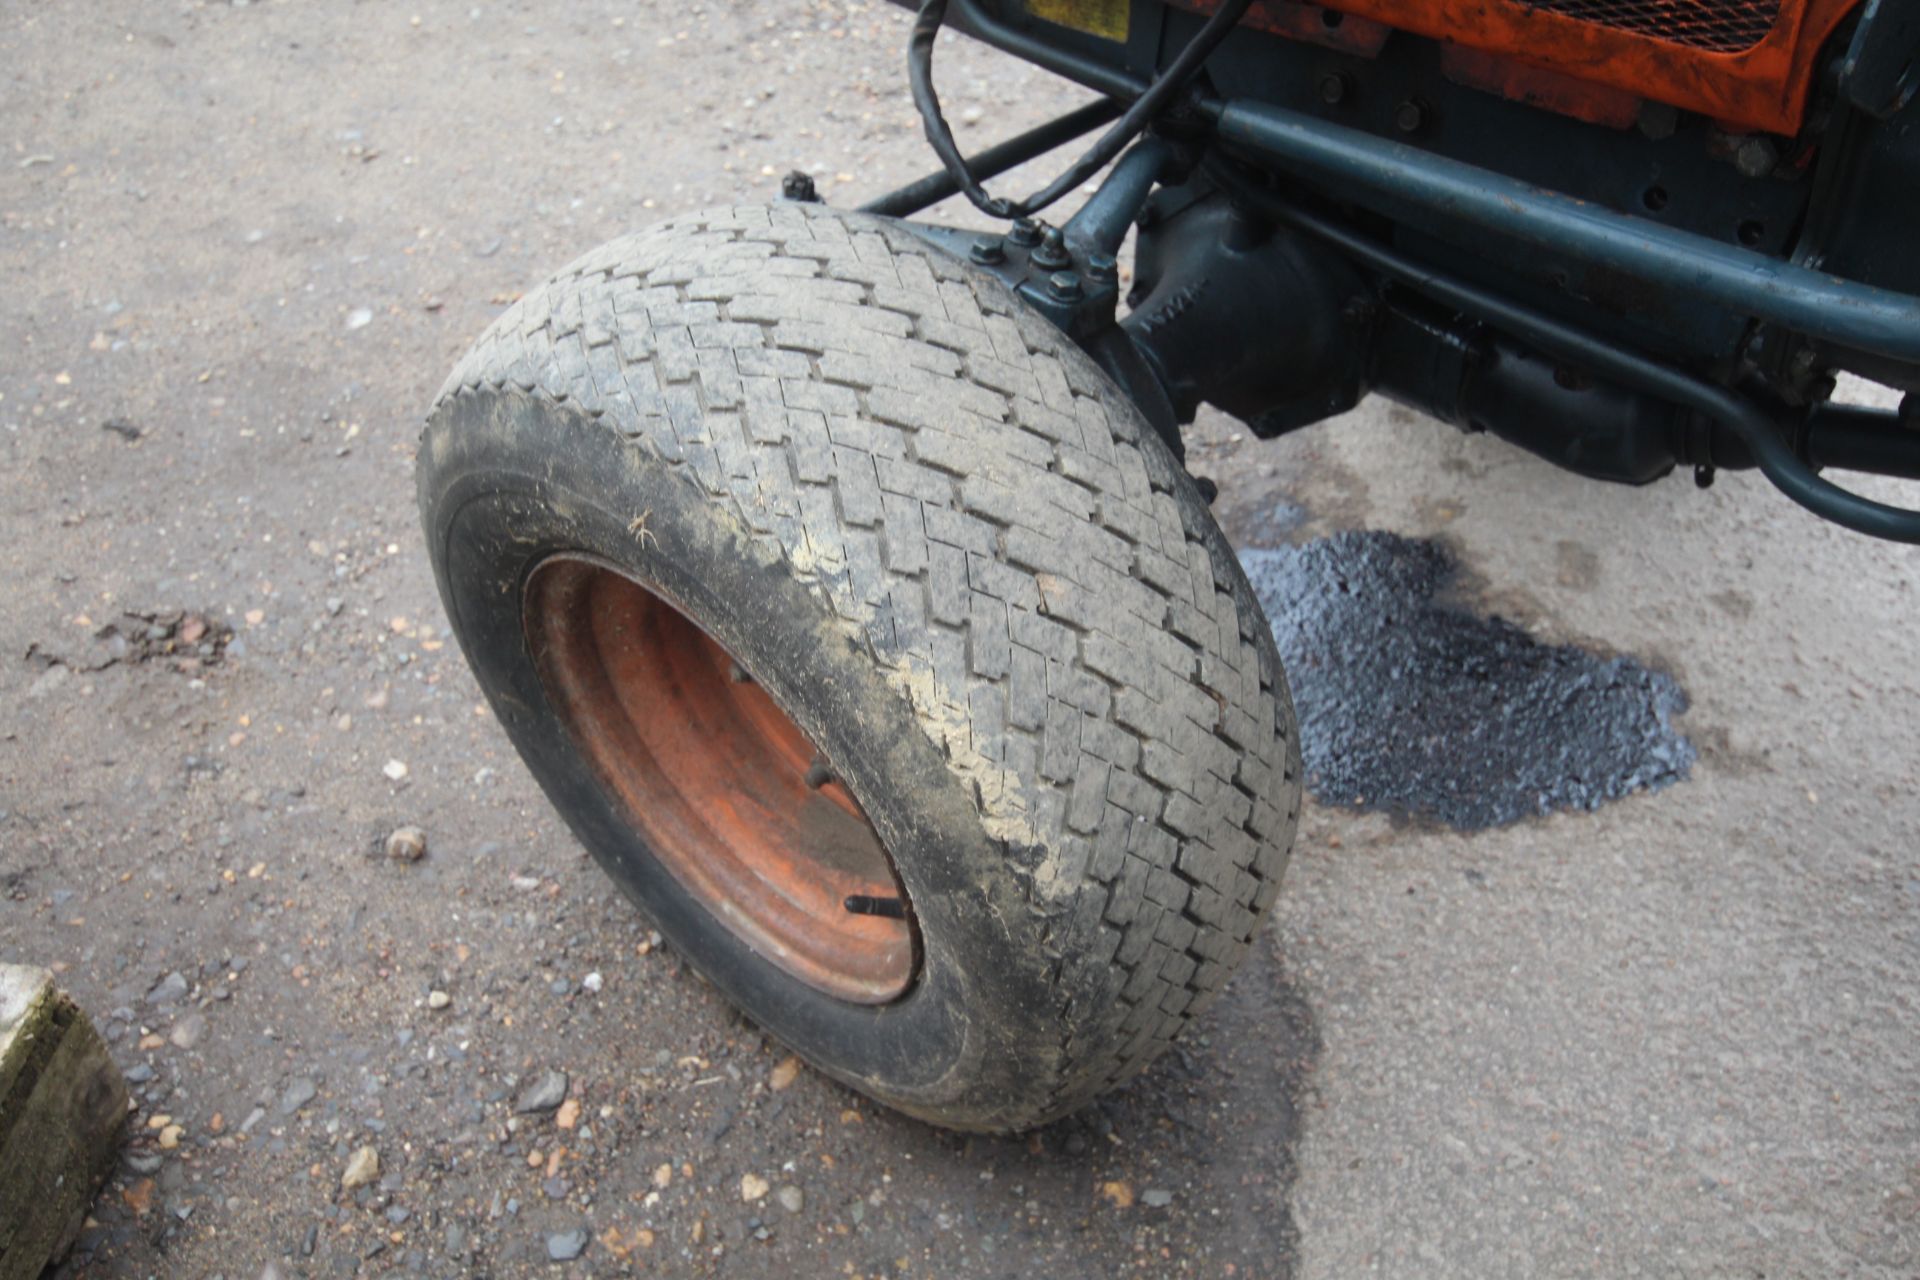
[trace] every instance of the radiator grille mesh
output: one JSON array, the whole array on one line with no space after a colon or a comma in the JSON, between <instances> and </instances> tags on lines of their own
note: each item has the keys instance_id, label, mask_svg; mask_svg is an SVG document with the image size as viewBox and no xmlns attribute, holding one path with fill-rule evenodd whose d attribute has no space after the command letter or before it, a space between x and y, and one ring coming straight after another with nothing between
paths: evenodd
<instances>
[{"instance_id":1,"label":"radiator grille mesh","mask_svg":"<svg viewBox=\"0 0 1920 1280\"><path fill-rule=\"evenodd\" d=\"M1529 0L1531 8L1712 52L1730 53L1748 49L1765 38L1780 15L1781 0Z\"/></svg>"}]
</instances>

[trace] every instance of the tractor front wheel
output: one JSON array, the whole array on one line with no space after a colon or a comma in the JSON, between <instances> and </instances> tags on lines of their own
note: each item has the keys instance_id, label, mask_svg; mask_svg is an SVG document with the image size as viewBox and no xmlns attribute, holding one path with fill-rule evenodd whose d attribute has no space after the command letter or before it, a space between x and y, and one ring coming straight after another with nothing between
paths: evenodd
<instances>
[{"instance_id":1,"label":"tractor front wheel","mask_svg":"<svg viewBox=\"0 0 1920 1280\"><path fill-rule=\"evenodd\" d=\"M706 213L619 240L590 254L518 302L485 334L441 392L421 443L418 492L435 572L450 621L502 725L572 830L678 950L768 1030L830 1075L901 1110L960 1129L1019 1130L1064 1114L1149 1062L1221 991L1276 894L1301 798L1293 714L1270 635L1239 566L1190 479L1105 374L996 280L883 220L797 205Z\"/></svg>"}]
</instances>

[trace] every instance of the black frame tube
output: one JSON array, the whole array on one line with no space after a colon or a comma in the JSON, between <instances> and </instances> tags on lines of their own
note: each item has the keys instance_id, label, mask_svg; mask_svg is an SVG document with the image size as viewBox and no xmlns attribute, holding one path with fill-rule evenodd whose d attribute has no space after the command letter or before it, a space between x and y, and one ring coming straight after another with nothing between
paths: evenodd
<instances>
[{"instance_id":1,"label":"black frame tube","mask_svg":"<svg viewBox=\"0 0 1920 1280\"><path fill-rule=\"evenodd\" d=\"M1099 188L1065 224L1062 232L1069 251L1080 257L1096 252L1117 254L1127 232L1156 183L1162 180L1173 157L1173 147L1158 136L1142 139L1114 164Z\"/></svg>"},{"instance_id":2,"label":"black frame tube","mask_svg":"<svg viewBox=\"0 0 1920 1280\"><path fill-rule=\"evenodd\" d=\"M1125 105L1110 98L1102 98L993 146L967 161L968 170L982 182L1057 148L1120 117ZM859 206L859 211L890 217L908 217L960 192L956 177L943 169Z\"/></svg>"},{"instance_id":3,"label":"black frame tube","mask_svg":"<svg viewBox=\"0 0 1920 1280\"><path fill-rule=\"evenodd\" d=\"M1787 496L1814 513L1863 534L1920 545L1920 512L1880 503L1840 487L1822 478L1798 456L1780 429L1756 405L1667 364L1633 353L1534 311L1428 269L1357 232L1269 194L1241 188L1241 194L1272 218L1323 240L1376 271L1580 367L1683 406L1727 427L1751 451L1756 465Z\"/></svg>"},{"instance_id":4,"label":"black frame tube","mask_svg":"<svg viewBox=\"0 0 1920 1280\"><path fill-rule=\"evenodd\" d=\"M1256 101L1212 99L1196 104L1219 125L1219 137L1287 172L1311 177L1336 193L1419 226L1436 211L1477 227L1555 252L1606 264L1654 287L1706 298L1736 314L1758 318L1833 344L1920 367L1920 298L1813 271L1772 257L1641 219L1349 128ZM1111 96L1132 100L1147 86L1126 72L1075 51L1058 47L987 12L980 0L951 0L955 26L1009 53Z\"/></svg>"},{"instance_id":5,"label":"black frame tube","mask_svg":"<svg viewBox=\"0 0 1920 1280\"><path fill-rule=\"evenodd\" d=\"M972 204L991 217L1013 219L1041 212L1104 168L1179 95L1216 48L1233 32L1253 0L1223 0L1198 31L1128 107L1123 115L1086 153L1039 190L1020 200L992 196L970 171L940 107L933 79L933 51L951 0L920 0L908 47L908 65L911 94L929 144Z\"/></svg>"},{"instance_id":6,"label":"black frame tube","mask_svg":"<svg viewBox=\"0 0 1920 1280\"><path fill-rule=\"evenodd\" d=\"M1313 180L1335 194L1396 215L1427 230L1434 213L1474 228L1634 276L1665 292L1709 301L1736 314L1764 320L1844 347L1920 366L1920 298L1847 280L1550 191L1480 168L1277 107L1233 99L1218 106L1218 138Z\"/></svg>"}]
</instances>

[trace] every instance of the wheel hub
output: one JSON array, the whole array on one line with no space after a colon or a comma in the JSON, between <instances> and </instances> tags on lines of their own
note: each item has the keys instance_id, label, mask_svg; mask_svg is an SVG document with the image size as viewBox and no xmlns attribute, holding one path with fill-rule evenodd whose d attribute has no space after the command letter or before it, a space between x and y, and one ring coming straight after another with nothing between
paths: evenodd
<instances>
[{"instance_id":1,"label":"wheel hub","mask_svg":"<svg viewBox=\"0 0 1920 1280\"><path fill-rule=\"evenodd\" d=\"M914 975L912 912L877 834L858 803L805 733L734 657L669 600L598 560L565 554L545 561L528 580L525 618L528 643L547 694L598 779L619 801L651 852L689 894L753 950L814 989L849 1002L879 1005L902 995Z\"/></svg>"}]
</instances>

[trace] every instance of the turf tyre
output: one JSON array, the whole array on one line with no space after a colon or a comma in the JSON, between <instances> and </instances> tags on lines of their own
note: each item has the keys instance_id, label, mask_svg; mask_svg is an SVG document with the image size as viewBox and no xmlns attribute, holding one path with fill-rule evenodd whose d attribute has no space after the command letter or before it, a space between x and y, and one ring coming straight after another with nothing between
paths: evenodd
<instances>
[{"instance_id":1,"label":"turf tyre","mask_svg":"<svg viewBox=\"0 0 1920 1280\"><path fill-rule=\"evenodd\" d=\"M957 1129L1016 1131L1059 1117L1140 1070L1218 996L1275 897L1296 825L1301 783L1294 715L1269 630L1238 563L1191 480L1109 377L998 281L886 220L800 204L715 211L676 220L599 247L511 306L461 362L432 407L417 463L420 509L446 614L501 725L579 839L682 954L763 1026L832 1077L906 1112ZM672 600L754 676L825 753L878 832L912 908L919 958L911 987L891 1003L863 1006L819 992L755 951L665 869L618 798L587 764L530 651L527 583L540 565L557 554L591 557Z\"/></svg>"}]
</instances>

